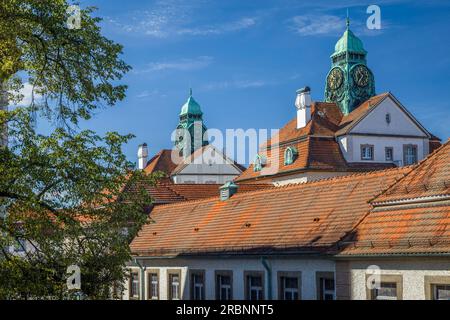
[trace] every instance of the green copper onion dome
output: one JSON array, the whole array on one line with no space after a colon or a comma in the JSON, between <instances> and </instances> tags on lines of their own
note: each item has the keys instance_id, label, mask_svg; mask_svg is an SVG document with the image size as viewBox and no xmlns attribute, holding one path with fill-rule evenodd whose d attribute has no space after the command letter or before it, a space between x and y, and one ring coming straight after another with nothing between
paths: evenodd
<instances>
[{"instance_id":1,"label":"green copper onion dome","mask_svg":"<svg viewBox=\"0 0 450 320\"><path fill-rule=\"evenodd\" d=\"M200 105L198 104L192 96L192 89L190 89L190 94L188 99L181 109L180 116L187 115L196 115L200 116L204 113L202 113Z\"/></svg>"},{"instance_id":2,"label":"green copper onion dome","mask_svg":"<svg viewBox=\"0 0 450 320\"><path fill-rule=\"evenodd\" d=\"M367 52L368 51L364 50L362 41L356 36L354 34L349 28L349 21L347 18L347 27L343 35L337 42L335 46L335 52L330 56L333 57L346 52L357 53L364 54L364 56Z\"/></svg>"}]
</instances>

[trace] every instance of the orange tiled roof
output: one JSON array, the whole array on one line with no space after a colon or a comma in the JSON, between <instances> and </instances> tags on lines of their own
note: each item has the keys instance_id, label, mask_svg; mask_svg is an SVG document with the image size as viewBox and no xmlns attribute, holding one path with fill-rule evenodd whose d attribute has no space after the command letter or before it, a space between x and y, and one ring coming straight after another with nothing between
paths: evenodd
<instances>
[{"instance_id":1,"label":"orange tiled roof","mask_svg":"<svg viewBox=\"0 0 450 320\"><path fill-rule=\"evenodd\" d=\"M421 161L415 170L411 172L398 183L387 190L373 201L375 203L390 202L400 200L428 197L433 197L446 195L450 195L450 140L445 143L445 144L435 151L425 159Z\"/></svg>"},{"instance_id":2,"label":"orange tiled roof","mask_svg":"<svg viewBox=\"0 0 450 320\"><path fill-rule=\"evenodd\" d=\"M234 181L240 182L256 180L266 177L290 174L294 171L300 172L310 170L341 171L364 171L385 169L396 166L389 163L346 163L336 139L337 134L346 132L353 124L361 119L385 98L390 93L384 93L367 100L347 116L343 116L338 106L334 103L314 102L311 108L311 119L304 128L296 129L297 119L295 118L288 122L279 132L260 147L260 154L267 154L267 168L271 165L271 170L255 172L252 165ZM284 152L288 146L297 148L298 156L294 163L289 165L284 165Z\"/></svg>"},{"instance_id":3,"label":"orange tiled roof","mask_svg":"<svg viewBox=\"0 0 450 320\"><path fill-rule=\"evenodd\" d=\"M361 225L356 228L352 237L342 244L343 249L340 255L378 255L436 253L450 253L450 247L450 205L448 201L446 204L424 207L413 207L402 209L374 210L366 217Z\"/></svg>"},{"instance_id":4,"label":"orange tiled roof","mask_svg":"<svg viewBox=\"0 0 450 320\"><path fill-rule=\"evenodd\" d=\"M375 207L352 233L351 237L345 240L347 244L341 255L348 255L434 253L450 253L450 230L449 226L450 220L450 140L419 164L400 180L371 202Z\"/></svg>"},{"instance_id":5,"label":"orange tiled roof","mask_svg":"<svg viewBox=\"0 0 450 320\"><path fill-rule=\"evenodd\" d=\"M142 188L146 190L153 200L153 204L165 204L183 201L203 199L213 197L218 197L219 193L219 188L223 185L219 184L177 184L165 182L160 182L155 185L151 185L147 183L141 183L131 186L127 186L125 192L132 192ZM248 184L239 186L238 192L244 192L265 189L271 187L271 186L259 184Z\"/></svg>"},{"instance_id":6,"label":"orange tiled roof","mask_svg":"<svg viewBox=\"0 0 450 320\"><path fill-rule=\"evenodd\" d=\"M144 172L148 174L153 173L160 171L166 173L169 177L171 173L176 167L178 165L172 161L172 150L167 149L163 149L160 151L153 157L148 161L147 165L144 170Z\"/></svg>"},{"instance_id":7,"label":"orange tiled roof","mask_svg":"<svg viewBox=\"0 0 450 320\"><path fill-rule=\"evenodd\" d=\"M133 254L150 255L183 254L206 252L234 252L262 250L267 251L291 248L297 250L321 250L335 243L345 236L370 209L369 201L405 174L410 168L398 168L388 170L354 175L301 184L278 187L249 192L239 192L226 201L220 201L218 196L202 200L181 202L173 204L157 206L152 212L152 223L144 226L131 244Z\"/></svg>"}]
</instances>

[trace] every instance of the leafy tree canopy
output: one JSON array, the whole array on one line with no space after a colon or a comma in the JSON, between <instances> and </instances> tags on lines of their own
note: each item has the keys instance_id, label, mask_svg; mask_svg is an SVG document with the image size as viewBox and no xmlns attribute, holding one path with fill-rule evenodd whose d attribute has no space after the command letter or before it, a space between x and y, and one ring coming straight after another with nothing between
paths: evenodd
<instances>
[{"instance_id":1,"label":"leafy tree canopy","mask_svg":"<svg viewBox=\"0 0 450 320\"><path fill-rule=\"evenodd\" d=\"M42 98L32 103L35 110L44 111L47 116L65 123L77 123L80 118L89 119L93 111L100 105L112 105L125 97L126 85L114 84L131 68L120 57L122 46L102 36L99 24L101 19L92 15L94 10L92 7L80 10L80 28L69 28L68 23L73 18L67 0L2 0L0 6L0 82L7 86L13 93L8 100L20 99L17 89L21 87L24 78ZM25 76L18 77L18 73Z\"/></svg>"},{"instance_id":2,"label":"leafy tree canopy","mask_svg":"<svg viewBox=\"0 0 450 320\"><path fill-rule=\"evenodd\" d=\"M158 176L145 176L140 172L130 169L130 164L122 153L122 145L133 137L112 132L100 137L96 132L75 130L80 119L88 119L97 108L104 105L112 105L125 97L125 86L117 83L130 67L120 59L122 47L101 35L98 18L93 17L93 8L81 9L81 29L67 28L68 2L64 0L1 0L0 6L0 136L7 137L8 144L0 147L0 299L30 298L47 299L74 298L73 292L66 286L67 266L76 265L81 268L81 292L88 298L108 298L112 284L122 283L126 275L123 267L131 259L128 244L148 218L143 212L151 203L149 196L139 186L143 183L154 184ZM24 81L28 81L42 98L25 107L3 108L21 98L18 92ZM50 135L39 134L33 126L32 115L36 112L46 115L49 121L62 120L65 125L57 126Z\"/></svg>"}]
</instances>

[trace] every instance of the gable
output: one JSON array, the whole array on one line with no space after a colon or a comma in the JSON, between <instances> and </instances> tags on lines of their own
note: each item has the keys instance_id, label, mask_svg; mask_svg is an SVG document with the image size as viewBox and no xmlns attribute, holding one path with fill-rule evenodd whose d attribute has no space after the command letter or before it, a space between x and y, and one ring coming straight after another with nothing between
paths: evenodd
<instances>
[{"instance_id":1,"label":"gable","mask_svg":"<svg viewBox=\"0 0 450 320\"><path fill-rule=\"evenodd\" d=\"M405 109L390 95L389 95L377 105L364 117L350 129L349 133L370 134L407 136L424 137L428 137L429 135L416 119ZM386 120L386 115L390 114L390 124Z\"/></svg>"},{"instance_id":2,"label":"gable","mask_svg":"<svg viewBox=\"0 0 450 320\"><path fill-rule=\"evenodd\" d=\"M189 163L186 162L180 170L175 170L174 174L180 175L187 174L223 174L238 175L242 172L238 166L230 159L226 157L223 153L211 145L209 145L201 149L201 152L195 152L191 158L191 162Z\"/></svg>"}]
</instances>

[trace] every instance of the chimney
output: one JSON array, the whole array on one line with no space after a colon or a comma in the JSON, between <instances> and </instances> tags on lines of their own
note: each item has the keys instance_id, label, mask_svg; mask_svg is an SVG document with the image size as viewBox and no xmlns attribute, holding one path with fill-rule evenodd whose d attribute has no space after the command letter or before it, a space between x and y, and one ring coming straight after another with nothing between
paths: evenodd
<instances>
[{"instance_id":1,"label":"chimney","mask_svg":"<svg viewBox=\"0 0 450 320\"><path fill-rule=\"evenodd\" d=\"M139 145L137 154L138 156L138 168L139 170L143 170L146 167L148 159L148 151L147 144L145 143L140 145Z\"/></svg>"},{"instance_id":2,"label":"chimney","mask_svg":"<svg viewBox=\"0 0 450 320\"><path fill-rule=\"evenodd\" d=\"M296 91L297 93L296 102L295 100L295 105L297 109L297 129L299 129L305 127L308 122L310 121L311 117L311 105L312 101L311 100L310 89L307 85L306 87L300 89Z\"/></svg>"},{"instance_id":3,"label":"chimney","mask_svg":"<svg viewBox=\"0 0 450 320\"><path fill-rule=\"evenodd\" d=\"M233 195L237 192L238 187L239 186L234 183L235 182L229 181L219 188L220 194L220 200L223 201L228 200Z\"/></svg>"}]
</instances>

